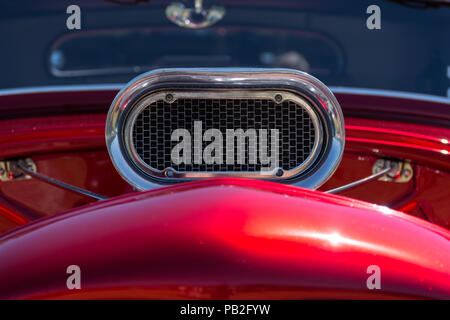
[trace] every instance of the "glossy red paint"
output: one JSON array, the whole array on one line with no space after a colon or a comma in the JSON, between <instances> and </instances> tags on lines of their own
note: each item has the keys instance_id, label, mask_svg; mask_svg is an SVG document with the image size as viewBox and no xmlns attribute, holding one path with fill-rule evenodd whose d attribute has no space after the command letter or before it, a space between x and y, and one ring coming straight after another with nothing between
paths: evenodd
<instances>
[{"instance_id":1,"label":"glossy red paint","mask_svg":"<svg viewBox=\"0 0 450 320\"><path fill-rule=\"evenodd\" d=\"M40 155L32 155L32 158L36 165L40 173L54 178L108 197L112 197L131 192L132 188L121 178L114 168L110 160L106 150L87 150L82 152L59 153L55 153ZM84 205L96 201L94 199L72 192L54 186L36 179L30 179L28 180L23 180L4 182L0 183L0 199L3 197L14 203L20 204L24 208L34 212L41 217L54 214L68 209Z\"/></svg>"},{"instance_id":2,"label":"glossy red paint","mask_svg":"<svg viewBox=\"0 0 450 320\"><path fill-rule=\"evenodd\" d=\"M450 155L445 153L449 150L450 129L446 128L396 122L354 118L346 118L346 129L347 137L345 153L341 164L336 172L320 190L331 189L364 177L370 174L373 163L380 157L407 159L412 161L415 173L412 181L406 184L400 184L377 181L346 191L343 195L401 210L433 222L450 229ZM75 115L55 115L47 117L21 118L0 121L0 159L18 156L31 156L38 166L40 172L55 178L95 192L109 196L115 196L133 191L114 170L105 148L104 133L105 114L81 114ZM49 215L92 202L89 198L65 191L33 179L24 181L0 183L0 195L41 216ZM17 225L3 219L0 223L0 230L7 230ZM36 108L49 101L35 100Z\"/></svg>"},{"instance_id":3,"label":"glossy red paint","mask_svg":"<svg viewBox=\"0 0 450 320\"><path fill-rule=\"evenodd\" d=\"M427 99L418 99L398 96L380 95L373 94L369 92L365 94L345 93L334 92L342 108L345 118L354 118L375 119L392 122L406 123L427 125L433 127L450 128L450 122L449 103L442 101L434 101Z\"/></svg>"},{"instance_id":4,"label":"glossy red paint","mask_svg":"<svg viewBox=\"0 0 450 320\"><path fill-rule=\"evenodd\" d=\"M5 207L0 207L0 215L6 218L12 222L17 225L23 225L27 223L27 220L22 217L15 212Z\"/></svg>"},{"instance_id":5,"label":"glossy red paint","mask_svg":"<svg viewBox=\"0 0 450 320\"><path fill-rule=\"evenodd\" d=\"M79 115L53 116L42 118L36 118L14 119L4 121L0 121L0 158L7 158L25 155L39 154L62 151L72 151L106 148L104 135L106 114L92 114L86 115L83 114Z\"/></svg>"},{"instance_id":6,"label":"glossy red paint","mask_svg":"<svg viewBox=\"0 0 450 320\"><path fill-rule=\"evenodd\" d=\"M10 201L7 201L4 197L0 195L0 234L6 232L6 231L15 227L23 225L31 221L41 217L41 216L30 210L28 210Z\"/></svg>"},{"instance_id":7,"label":"glossy red paint","mask_svg":"<svg viewBox=\"0 0 450 320\"><path fill-rule=\"evenodd\" d=\"M38 117L66 116L84 114L106 114L108 108L118 91L117 89L111 90L81 90L59 91L37 92L21 94L0 95L0 111L2 115L1 119L33 118Z\"/></svg>"},{"instance_id":8,"label":"glossy red paint","mask_svg":"<svg viewBox=\"0 0 450 320\"><path fill-rule=\"evenodd\" d=\"M253 298L261 299L288 298L450 298L450 232L419 219L382 207L342 197L275 183L241 179L213 179L177 185L121 197L44 219L20 228L1 237L0 244L0 298L200 298L204 299ZM66 268L70 265L79 265L82 271L82 289L70 291L66 288ZM381 290L369 290L366 285L367 267L377 265L381 270Z\"/></svg>"},{"instance_id":9,"label":"glossy red paint","mask_svg":"<svg viewBox=\"0 0 450 320\"><path fill-rule=\"evenodd\" d=\"M427 164L446 169L450 168L450 128L433 127L413 124L350 118L346 120L346 138L347 150L356 150L366 149L367 152L381 156L387 156L413 160L417 163Z\"/></svg>"}]
</instances>

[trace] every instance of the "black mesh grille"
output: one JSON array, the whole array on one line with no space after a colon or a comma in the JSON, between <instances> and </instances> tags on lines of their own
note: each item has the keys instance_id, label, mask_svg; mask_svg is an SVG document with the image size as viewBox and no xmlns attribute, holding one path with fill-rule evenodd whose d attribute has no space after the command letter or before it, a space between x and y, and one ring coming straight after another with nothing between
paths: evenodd
<instances>
[{"instance_id":1,"label":"black mesh grille","mask_svg":"<svg viewBox=\"0 0 450 320\"><path fill-rule=\"evenodd\" d=\"M288 101L277 104L268 99L180 99L170 104L161 100L153 103L142 111L138 116L133 128L133 137L134 145L138 154L145 163L155 169L162 170L168 167L173 167L176 171L207 172L216 172L227 171L240 172L244 171L253 172L261 170L261 163L249 164L246 158L244 164L229 165L225 163L225 154L223 164L183 164L175 165L171 160L171 150L179 142L170 140L173 131L180 128L187 129L193 137L194 121L202 121L203 132L212 128L220 130L224 137L224 147L226 129L269 129L279 129L279 144L280 166L285 170L293 169L303 162L311 153L315 139L315 133L311 118L307 112L294 102ZM212 142L203 141L203 149ZM238 153L235 147L235 158ZM248 150L248 141L245 148ZM194 154L193 148L190 153Z\"/></svg>"}]
</instances>

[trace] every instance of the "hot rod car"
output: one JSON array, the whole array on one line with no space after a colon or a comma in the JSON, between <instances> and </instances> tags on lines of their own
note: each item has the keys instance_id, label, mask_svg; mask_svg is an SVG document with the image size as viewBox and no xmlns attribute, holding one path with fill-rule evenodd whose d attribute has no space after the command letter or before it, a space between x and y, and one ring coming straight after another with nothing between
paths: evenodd
<instances>
[{"instance_id":1,"label":"hot rod car","mask_svg":"<svg viewBox=\"0 0 450 320\"><path fill-rule=\"evenodd\" d=\"M0 99L0 299L371 299L426 298L450 299L450 198L450 9L446 1L225 1L57 1L6 1L0 11L1 58Z\"/></svg>"}]
</instances>

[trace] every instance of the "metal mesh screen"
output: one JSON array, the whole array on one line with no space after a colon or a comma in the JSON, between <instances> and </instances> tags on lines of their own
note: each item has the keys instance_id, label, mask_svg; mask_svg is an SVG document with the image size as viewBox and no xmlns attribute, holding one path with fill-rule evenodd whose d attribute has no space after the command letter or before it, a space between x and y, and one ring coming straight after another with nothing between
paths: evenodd
<instances>
[{"instance_id":1,"label":"metal mesh screen","mask_svg":"<svg viewBox=\"0 0 450 320\"><path fill-rule=\"evenodd\" d=\"M202 121L202 132L212 128L220 130L224 137L223 145L225 146L225 136L226 129L268 129L279 129L279 165L284 170L290 170L301 164L310 154L313 148L315 137L314 127L310 116L303 108L291 101L284 101L279 105L269 99L179 99L170 104L162 100L153 103L147 107L138 115L133 128L133 141L137 153L146 164L155 169L160 170L170 167L179 172L187 171L194 172L223 172L227 171L236 172L256 172L261 170L262 163L250 164L247 157L243 165L238 163L236 158L233 165L226 164L224 153L222 164L196 164L192 162L188 164L183 163L176 165L172 162L171 155L172 149L179 141L171 141L171 135L175 129L187 129L194 138L194 121ZM203 150L211 141L203 141ZM194 155L194 143L190 154ZM248 151L248 140L244 149ZM258 149L261 141L257 139ZM235 158L238 153L235 146ZM269 155L271 150L269 146Z\"/></svg>"}]
</instances>

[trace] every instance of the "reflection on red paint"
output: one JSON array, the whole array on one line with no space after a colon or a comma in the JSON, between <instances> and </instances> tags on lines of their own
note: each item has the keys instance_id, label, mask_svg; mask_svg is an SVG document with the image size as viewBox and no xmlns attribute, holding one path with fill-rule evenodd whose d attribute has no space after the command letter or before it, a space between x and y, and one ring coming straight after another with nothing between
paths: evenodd
<instances>
[{"instance_id":1,"label":"reflection on red paint","mask_svg":"<svg viewBox=\"0 0 450 320\"><path fill-rule=\"evenodd\" d=\"M37 297L70 298L65 287L65 274L55 278L54 270L65 270L69 261L75 261L85 269L84 287L73 297L86 298L95 293L98 298L117 297L135 297L133 290L142 290L142 297L190 298L190 293L183 288L201 288L201 299L259 298L272 299L281 295L287 299L297 299L315 296L319 298L368 298L381 293L366 290L367 266L378 265L383 270L383 297L450 298L450 292L450 234L448 230L384 207L338 196L270 182L223 178L180 184L108 200L56 216L42 219L34 224L22 227L0 238L0 258L11 262L7 265L0 264L0 298L24 298ZM30 261L43 261L39 264L30 264ZM412 237L420 240L412 243Z\"/></svg>"},{"instance_id":2,"label":"reflection on red paint","mask_svg":"<svg viewBox=\"0 0 450 320\"><path fill-rule=\"evenodd\" d=\"M15 223L19 225L22 225L27 223L27 221L23 218L18 215L12 211L6 208L2 207L0 207L0 215L2 215L4 216Z\"/></svg>"},{"instance_id":3,"label":"reflection on red paint","mask_svg":"<svg viewBox=\"0 0 450 320\"><path fill-rule=\"evenodd\" d=\"M448 150L433 148L428 147L419 145L415 145L413 144L394 141L381 140L375 139L370 139L358 138L348 137L347 136L346 141L360 142L364 143L377 144L394 146L408 148L412 148L439 153L445 155L446 155L450 152Z\"/></svg>"},{"instance_id":4,"label":"reflection on red paint","mask_svg":"<svg viewBox=\"0 0 450 320\"><path fill-rule=\"evenodd\" d=\"M411 137L419 139L427 140L444 144L448 144L448 140L444 138L440 138L435 136L420 134L408 131L397 130L385 128L381 128L365 126L347 125L345 126L346 130L353 130L373 132L403 136L407 137Z\"/></svg>"}]
</instances>

